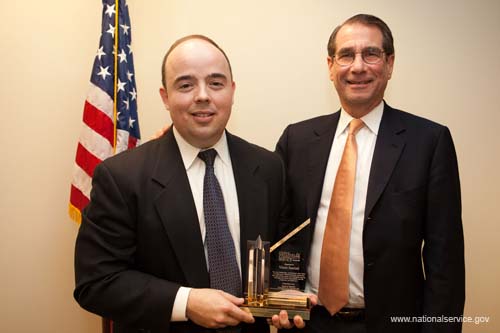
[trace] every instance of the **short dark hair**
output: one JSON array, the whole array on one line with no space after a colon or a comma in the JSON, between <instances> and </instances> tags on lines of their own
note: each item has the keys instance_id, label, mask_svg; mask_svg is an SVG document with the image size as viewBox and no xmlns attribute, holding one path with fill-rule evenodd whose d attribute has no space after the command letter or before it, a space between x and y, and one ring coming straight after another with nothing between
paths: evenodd
<instances>
[{"instance_id":1,"label":"short dark hair","mask_svg":"<svg viewBox=\"0 0 500 333\"><path fill-rule=\"evenodd\" d=\"M385 54L389 56L394 54L394 42L391 30L385 22L379 18L375 16L367 14L358 14L348 19L343 23L335 28L330 37L328 41L327 50L330 57L334 56L336 52L336 36L340 29L346 25L354 24L357 23L369 26L374 26L378 28L382 34L383 38L382 45Z\"/></svg>"},{"instance_id":2,"label":"short dark hair","mask_svg":"<svg viewBox=\"0 0 500 333\"><path fill-rule=\"evenodd\" d=\"M224 56L228 64L230 72L231 78L233 77L231 65L229 60L226 54L222 48L210 38L203 35L193 34L194 35L189 35L181 38L177 40L171 45L169 49L166 53L163 59L161 68L162 82L163 87L166 89L166 71L165 66L167 59L170 54L177 46L186 41L194 39L198 39L203 40L209 43L218 49Z\"/></svg>"}]
</instances>

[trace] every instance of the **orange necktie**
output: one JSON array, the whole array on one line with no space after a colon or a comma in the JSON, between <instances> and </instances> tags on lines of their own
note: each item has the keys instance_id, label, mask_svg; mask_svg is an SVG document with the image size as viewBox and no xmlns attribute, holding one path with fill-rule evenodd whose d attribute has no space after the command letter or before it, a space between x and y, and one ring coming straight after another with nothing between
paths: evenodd
<instances>
[{"instance_id":1,"label":"orange necktie","mask_svg":"<svg viewBox=\"0 0 500 333\"><path fill-rule=\"evenodd\" d=\"M349 252L355 177L356 172L357 150L355 135L364 125L363 121L359 119L353 119L349 125L348 135L339 167L337 172L327 218L323 241L320 268L320 277L318 295L321 302L332 315L337 312L348 303L349 295Z\"/></svg>"}]
</instances>

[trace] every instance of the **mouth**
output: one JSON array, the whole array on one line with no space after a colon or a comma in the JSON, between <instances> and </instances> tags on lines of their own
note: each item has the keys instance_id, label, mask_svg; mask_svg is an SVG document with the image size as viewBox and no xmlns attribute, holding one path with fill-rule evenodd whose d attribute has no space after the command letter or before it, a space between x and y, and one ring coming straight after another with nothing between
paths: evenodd
<instances>
[{"instance_id":1,"label":"mouth","mask_svg":"<svg viewBox=\"0 0 500 333\"><path fill-rule=\"evenodd\" d=\"M211 121L211 119L215 116L215 112L211 111L197 111L191 113L195 120L201 123L205 123Z\"/></svg>"},{"instance_id":2,"label":"mouth","mask_svg":"<svg viewBox=\"0 0 500 333\"><path fill-rule=\"evenodd\" d=\"M346 82L350 85L365 85L369 84L374 80L370 79L366 79L368 80L346 80Z\"/></svg>"}]
</instances>

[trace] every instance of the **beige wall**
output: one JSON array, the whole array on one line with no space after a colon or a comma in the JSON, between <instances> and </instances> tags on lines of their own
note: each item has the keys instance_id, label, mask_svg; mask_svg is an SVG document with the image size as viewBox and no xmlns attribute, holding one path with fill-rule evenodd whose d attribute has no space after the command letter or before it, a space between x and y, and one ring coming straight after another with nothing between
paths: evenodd
<instances>
[{"instance_id":1,"label":"beige wall","mask_svg":"<svg viewBox=\"0 0 500 333\"><path fill-rule=\"evenodd\" d=\"M369 12L380 16L392 27L396 40L396 66L386 97L390 104L448 125L453 133L459 158L462 186L467 268L467 293L466 316L489 316L490 324L464 326L464 332L500 332L500 307L497 287L500 276L499 216L500 178L498 171L500 144L497 131L500 121L500 2L496 0L401 1L267 0L244 1L222 0L209 2L188 0L129 0L135 51L136 76L138 83L141 130L146 139L168 119L157 92L160 80L159 70L162 54L173 40L187 33L202 33L211 36L223 46L232 60L237 86L237 95L230 130L271 150L287 123L334 111L338 108L338 100L327 77L325 43L333 26L356 12ZM99 332L99 318L80 309L72 299L73 279L73 248L77 227L68 217L66 211L75 150L93 57L97 48L101 7L100 0L54 0L50 1L2 1L0 16L0 58L2 69L0 80L0 167L0 268L0 325L3 332Z\"/></svg>"}]
</instances>

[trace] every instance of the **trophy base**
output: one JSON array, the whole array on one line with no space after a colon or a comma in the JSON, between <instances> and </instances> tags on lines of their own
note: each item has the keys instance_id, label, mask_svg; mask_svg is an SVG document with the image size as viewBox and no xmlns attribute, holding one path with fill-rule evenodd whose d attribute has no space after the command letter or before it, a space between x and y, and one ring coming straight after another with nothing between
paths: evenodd
<instances>
[{"instance_id":1,"label":"trophy base","mask_svg":"<svg viewBox=\"0 0 500 333\"><path fill-rule=\"evenodd\" d=\"M245 304L241 308L249 312L256 317L265 317L269 318L276 314L279 314L281 310L286 310L288 314L288 319L293 319L294 316L299 315L305 320L309 320L311 306L309 298L304 293L293 290L285 290L277 292L270 292L265 296L265 300L261 302L249 303L247 299Z\"/></svg>"},{"instance_id":2,"label":"trophy base","mask_svg":"<svg viewBox=\"0 0 500 333\"><path fill-rule=\"evenodd\" d=\"M255 317L263 317L270 318L274 315L278 315L281 310L286 310L288 314L288 318L291 319L297 315L301 316L305 320L310 320L310 309L306 308L302 309L295 308L273 307L269 306L263 307L257 307L245 305L240 308L250 313Z\"/></svg>"}]
</instances>

